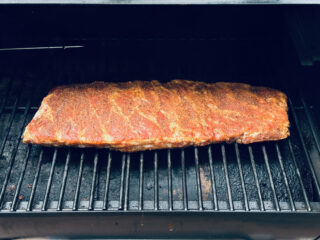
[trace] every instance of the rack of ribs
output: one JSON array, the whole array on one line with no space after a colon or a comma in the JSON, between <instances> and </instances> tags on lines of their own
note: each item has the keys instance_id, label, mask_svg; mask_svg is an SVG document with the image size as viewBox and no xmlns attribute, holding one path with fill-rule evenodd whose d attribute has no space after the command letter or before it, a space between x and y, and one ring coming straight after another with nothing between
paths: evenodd
<instances>
[{"instance_id":1,"label":"rack of ribs","mask_svg":"<svg viewBox=\"0 0 320 240\"><path fill-rule=\"evenodd\" d=\"M255 87L241 83L229 83L223 82L211 83L183 80L175 80L165 83L154 81L142 81L111 83L103 82L95 82L88 84L76 84L56 87L44 98L36 114L26 128L23 137L23 142L51 146L71 146L109 148L129 152L145 150L194 146L201 146L213 143L228 142L249 143L283 139L289 136L289 127L287 99L286 95L280 91L264 87Z\"/></svg>"}]
</instances>

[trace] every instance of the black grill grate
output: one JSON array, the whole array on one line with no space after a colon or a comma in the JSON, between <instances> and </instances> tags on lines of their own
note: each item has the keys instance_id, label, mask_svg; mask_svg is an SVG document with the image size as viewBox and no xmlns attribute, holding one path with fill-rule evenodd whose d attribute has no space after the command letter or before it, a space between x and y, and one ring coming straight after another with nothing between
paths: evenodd
<instances>
[{"instance_id":1,"label":"black grill grate","mask_svg":"<svg viewBox=\"0 0 320 240\"><path fill-rule=\"evenodd\" d=\"M278 45L265 43L255 39L201 39L113 39L100 43L90 43L82 48L70 49L66 48L46 50L11 51L2 53L8 58L1 62L0 97L0 212L28 212L69 211L140 212L144 211L155 212L167 211L176 212L249 212L320 212L319 178L320 174L320 157L318 111L306 89L300 97L294 84L287 84L285 79L278 82L269 79L277 79L272 69L277 62L272 54L279 51L267 49ZM26 124L31 120L41 101L50 88L61 84L96 80L125 81L137 79L150 80L151 77L165 82L173 77L206 81L238 81L278 88L283 90L291 97L289 101L291 129L291 135L287 140L247 145L229 144L216 144L205 147L154 151L128 154L101 149L52 148L36 146L28 146L20 142L20 138ZM251 49L246 54L245 49Z\"/></svg>"},{"instance_id":2,"label":"black grill grate","mask_svg":"<svg viewBox=\"0 0 320 240\"><path fill-rule=\"evenodd\" d=\"M65 148L50 148L21 144L20 137L26 124L30 120L37 108L30 105L30 100L24 106L20 106L20 101L16 98L8 107L6 97L1 105L1 146L0 151L2 155L0 174L1 186L0 199L2 212L13 211L25 212L34 211L78 211L82 210L105 211L190 211L313 211L320 211L320 195L318 178L319 174L319 144L312 114L313 108L308 106L302 97L300 106L294 106L290 100L291 137L282 141L247 145L229 144L217 144L205 147L154 151L129 154L104 150ZM304 117L307 121L302 122L308 127L299 125Z\"/></svg>"}]
</instances>

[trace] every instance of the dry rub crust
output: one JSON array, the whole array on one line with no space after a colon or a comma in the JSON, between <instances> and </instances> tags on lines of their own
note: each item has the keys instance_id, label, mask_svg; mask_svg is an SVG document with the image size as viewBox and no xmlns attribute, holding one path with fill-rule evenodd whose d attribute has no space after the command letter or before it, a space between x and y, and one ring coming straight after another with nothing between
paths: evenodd
<instances>
[{"instance_id":1,"label":"dry rub crust","mask_svg":"<svg viewBox=\"0 0 320 240\"><path fill-rule=\"evenodd\" d=\"M289 122L287 112L287 98L285 94L277 90L264 87L253 87L247 84L218 82L213 84L183 80L176 80L166 83L161 83L155 80L150 82L139 81L120 83L113 83L95 82L88 84L78 84L58 87L54 89L44 98L38 111L25 130L22 142L52 146L104 147L129 152L150 149L184 147L192 145L199 146L225 141L229 142L248 143L283 139L289 136Z\"/></svg>"}]
</instances>

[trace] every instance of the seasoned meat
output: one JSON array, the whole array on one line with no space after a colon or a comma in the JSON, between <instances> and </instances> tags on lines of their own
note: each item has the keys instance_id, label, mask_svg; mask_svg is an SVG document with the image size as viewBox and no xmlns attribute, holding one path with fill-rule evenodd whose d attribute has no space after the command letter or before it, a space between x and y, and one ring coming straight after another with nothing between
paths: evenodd
<instances>
[{"instance_id":1,"label":"seasoned meat","mask_svg":"<svg viewBox=\"0 0 320 240\"><path fill-rule=\"evenodd\" d=\"M143 150L205 145L225 141L242 143L246 144L255 142L284 139L289 136L289 124L287 112L287 98L285 94L277 90L264 87L255 87L245 84L220 82L211 84L207 83L183 80L174 80L167 83L138 81L121 83L94 82L89 84L78 84L58 87L54 89L44 98L38 111L25 130L22 142L54 146L103 147L129 152Z\"/></svg>"}]
</instances>

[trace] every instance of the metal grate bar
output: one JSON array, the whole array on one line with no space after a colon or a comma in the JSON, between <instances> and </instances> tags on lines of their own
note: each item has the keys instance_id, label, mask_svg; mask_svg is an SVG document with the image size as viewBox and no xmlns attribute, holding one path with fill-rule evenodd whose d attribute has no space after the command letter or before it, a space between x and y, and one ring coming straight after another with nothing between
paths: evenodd
<instances>
[{"instance_id":1,"label":"metal grate bar","mask_svg":"<svg viewBox=\"0 0 320 240\"><path fill-rule=\"evenodd\" d=\"M224 143L223 145L222 143L221 148L222 155L224 170L225 176L227 187L228 196L229 202L229 206L231 211L235 210L234 209L232 195L231 190L229 177L228 170L226 155Z\"/></svg>"},{"instance_id":2,"label":"metal grate bar","mask_svg":"<svg viewBox=\"0 0 320 240\"><path fill-rule=\"evenodd\" d=\"M269 160L267 154L265 145L263 145L262 148L262 150L266 166L268 174L271 187L274 198L274 203L277 211L280 211L279 202L277 198L277 197L272 176L271 170L270 169Z\"/></svg>"},{"instance_id":3,"label":"metal grate bar","mask_svg":"<svg viewBox=\"0 0 320 240\"><path fill-rule=\"evenodd\" d=\"M72 45L70 46L46 46L30 47L22 47L6 48L0 48L0 51L13 51L34 50L46 50L59 49L63 49L63 50L71 48L82 48L85 46L79 45Z\"/></svg>"},{"instance_id":4,"label":"metal grate bar","mask_svg":"<svg viewBox=\"0 0 320 240\"><path fill-rule=\"evenodd\" d=\"M171 156L171 152L169 148L167 153L168 167L168 205L169 211L172 211L173 210L172 195L172 169Z\"/></svg>"},{"instance_id":5,"label":"metal grate bar","mask_svg":"<svg viewBox=\"0 0 320 240\"><path fill-rule=\"evenodd\" d=\"M28 101L26 107L25 111L24 111L22 127L20 129L18 137L15 143L15 145L11 154L8 167L6 173L5 179L4 179L2 188L0 194L0 203L1 205L4 196L5 190L7 186L12 169L16 154L17 154L18 149L20 142L21 137L23 133L30 105L30 101ZM9 133L9 130L6 135L7 137ZM10 130L12 122L10 125L10 128L7 128ZM2 155L2 152L1 153Z\"/></svg>"},{"instance_id":6,"label":"metal grate bar","mask_svg":"<svg viewBox=\"0 0 320 240\"><path fill-rule=\"evenodd\" d=\"M97 167L99 159L99 155L98 152L96 152L94 158L94 163L93 174L91 183L91 187L89 201L89 206L88 210L93 210L94 208L94 197L96 181L97 171Z\"/></svg>"},{"instance_id":7,"label":"metal grate bar","mask_svg":"<svg viewBox=\"0 0 320 240\"><path fill-rule=\"evenodd\" d=\"M299 168L296 160L295 153L294 155L292 144L290 138L289 138L287 142L288 142L289 147L291 154L295 167L296 173L298 177L299 182L301 186L302 190L306 205L307 205L307 210L310 211L312 210L310 204L309 199L308 199L304 184L303 183L303 182Z\"/></svg>"},{"instance_id":8,"label":"metal grate bar","mask_svg":"<svg viewBox=\"0 0 320 240\"><path fill-rule=\"evenodd\" d=\"M44 199L42 207L42 211L45 211L46 209L48 200L51 187L53 176L55 165L56 162L58 149L56 148L55 148L53 156L53 158L50 171L49 177L46 190Z\"/></svg>"},{"instance_id":9,"label":"metal grate bar","mask_svg":"<svg viewBox=\"0 0 320 240\"><path fill-rule=\"evenodd\" d=\"M213 196L214 210L218 211L219 209L217 197L217 192L216 187L215 176L214 172L213 163L212 155L211 144L208 148L209 165L210 169L211 180L212 192Z\"/></svg>"},{"instance_id":10,"label":"metal grate bar","mask_svg":"<svg viewBox=\"0 0 320 240\"><path fill-rule=\"evenodd\" d=\"M103 206L103 210L106 210L108 207L108 197L109 189L110 177L110 173L112 158L112 154L110 151L108 154L108 159L106 180L105 190L104 197Z\"/></svg>"},{"instance_id":11,"label":"metal grate bar","mask_svg":"<svg viewBox=\"0 0 320 240\"><path fill-rule=\"evenodd\" d=\"M26 168L30 154L31 148L33 146L29 145L28 145L26 154L24 159L24 163L22 169L22 171L18 181L17 186L13 200L10 210L11 211L15 211L16 201L17 203L19 193L21 188L21 183L22 185L23 178L25 174Z\"/></svg>"},{"instance_id":12,"label":"metal grate bar","mask_svg":"<svg viewBox=\"0 0 320 240\"><path fill-rule=\"evenodd\" d=\"M154 210L158 210L158 154L156 150L154 153Z\"/></svg>"},{"instance_id":13,"label":"metal grate bar","mask_svg":"<svg viewBox=\"0 0 320 240\"><path fill-rule=\"evenodd\" d=\"M62 203L65 190L66 182L67 177L68 173L70 158L70 149L69 149L67 154L65 166L64 170L63 175L62 183L60 191L58 203L57 210L60 211L62 210Z\"/></svg>"},{"instance_id":14,"label":"metal grate bar","mask_svg":"<svg viewBox=\"0 0 320 240\"><path fill-rule=\"evenodd\" d=\"M42 148L41 148L40 152L39 159L35 175L33 182L30 196L27 207L27 211L31 211L32 210L32 206L35 193L39 177L41 167L43 158L43 154L44 152Z\"/></svg>"},{"instance_id":15,"label":"metal grate bar","mask_svg":"<svg viewBox=\"0 0 320 240\"><path fill-rule=\"evenodd\" d=\"M292 212L293 211L296 211L296 209L292 196L291 189L290 189L286 173L284 167L283 163L282 158L278 144L276 143L275 145L279 162L282 174L283 174L283 176L287 191L288 194L291 207Z\"/></svg>"},{"instance_id":16,"label":"metal grate bar","mask_svg":"<svg viewBox=\"0 0 320 240\"><path fill-rule=\"evenodd\" d=\"M74 211L77 210L78 206L78 200L80 192L80 188L82 176L83 168L84 157L84 153L82 150L80 158L80 163L78 175L76 188L75 195L74 199L73 204L72 210Z\"/></svg>"},{"instance_id":17,"label":"metal grate bar","mask_svg":"<svg viewBox=\"0 0 320 240\"><path fill-rule=\"evenodd\" d=\"M143 168L144 162L144 156L142 152L140 154L140 158L139 175L139 203L138 207L140 211L141 210L143 209L143 176L144 166Z\"/></svg>"},{"instance_id":18,"label":"metal grate bar","mask_svg":"<svg viewBox=\"0 0 320 240\"><path fill-rule=\"evenodd\" d=\"M238 166L239 170L240 178L243 194L244 199L244 203L246 211L249 211L248 197L247 196L245 185L243 174L242 165L241 163L239 150L238 145L239 144L235 143L235 149L237 161Z\"/></svg>"},{"instance_id":19,"label":"metal grate bar","mask_svg":"<svg viewBox=\"0 0 320 240\"><path fill-rule=\"evenodd\" d=\"M124 205L124 210L126 211L128 210L129 198L129 187L130 171L130 154L127 154L127 164L126 173L125 184L125 188Z\"/></svg>"},{"instance_id":20,"label":"metal grate bar","mask_svg":"<svg viewBox=\"0 0 320 240\"><path fill-rule=\"evenodd\" d=\"M198 202L199 210L203 210L202 199L202 193L200 177L199 161L198 152L198 148L196 147L194 148L195 160L195 168L196 176L197 186Z\"/></svg>"},{"instance_id":21,"label":"metal grate bar","mask_svg":"<svg viewBox=\"0 0 320 240\"><path fill-rule=\"evenodd\" d=\"M12 84L13 81L11 81L10 80L9 85L6 90L5 95L3 98L3 100L1 104L0 111L0 116L2 115L4 111L6 106L5 106L7 102L10 90L11 90ZM3 149L5 145L4 145L6 141L3 141L1 147L2 150L0 152L1 156L3 152ZM17 105L18 104L15 104L12 109L17 108ZM16 103L17 103L17 99L16 98ZM3 148L2 146L3 144Z\"/></svg>"},{"instance_id":22,"label":"metal grate bar","mask_svg":"<svg viewBox=\"0 0 320 240\"><path fill-rule=\"evenodd\" d=\"M3 100L0 107L0 116L6 108L6 104L8 99L9 93L11 89L13 81L10 81L8 87L7 85L7 89L6 89L4 97L2 98Z\"/></svg>"},{"instance_id":23,"label":"metal grate bar","mask_svg":"<svg viewBox=\"0 0 320 240\"><path fill-rule=\"evenodd\" d=\"M303 105L303 108L306 114L311 130L312 134L316 144L318 150L320 153L320 144L316 135L316 131L312 120L311 119L311 115L308 107L307 106L303 97L300 97Z\"/></svg>"},{"instance_id":24,"label":"metal grate bar","mask_svg":"<svg viewBox=\"0 0 320 240\"><path fill-rule=\"evenodd\" d=\"M122 156L121 174L120 190L119 205L119 210L123 209L123 197L124 185L124 181L125 167L125 163L126 155L125 152Z\"/></svg>"},{"instance_id":25,"label":"metal grate bar","mask_svg":"<svg viewBox=\"0 0 320 240\"><path fill-rule=\"evenodd\" d=\"M298 119L296 114L295 111L292 106L293 106L290 98L288 98L288 101L290 105L291 111L293 115L296 127L297 127L298 133L303 149L305 155L307 159L308 164L311 172L312 177L314 181L316 189L318 196L319 198L320 196L320 188L318 180L316 176L315 170L314 169L308 152L306 147L305 142L303 139L303 135L301 130L300 127Z\"/></svg>"},{"instance_id":26,"label":"metal grate bar","mask_svg":"<svg viewBox=\"0 0 320 240\"><path fill-rule=\"evenodd\" d=\"M250 146L248 146L249 153L252 167L254 175L256 187L257 187L258 194L260 205L260 209L261 211L265 211L264 203L263 202L262 198L261 191L259 183L256 169L255 162L252 150L252 147Z\"/></svg>"},{"instance_id":27,"label":"metal grate bar","mask_svg":"<svg viewBox=\"0 0 320 240\"><path fill-rule=\"evenodd\" d=\"M4 148L12 125L16 111L18 102L18 100L16 97L14 104L14 106L11 112L9 122L8 120L8 124L5 130L5 137L4 135L3 140L1 144L0 151L0 155L4 154L3 153Z\"/></svg>"},{"instance_id":28,"label":"metal grate bar","mask_svg":"<svg viewBox=\"0 0 320 240\"><path fill-rule=\"evenodd\" d=\"M182 184L183 200L183 204L184 210L188 210L188 205L187 194L186 177L185 160L185 154L183 148L181 151L181 160L182 176Z\"/></svg>"},{"instance_id":29,"label":"metal grate bar","mask_svg":"<svg viewBox=\"0 0 320 240\"><path fill-rule=\"evenodd\" d=\"M6 105L7 98L5 98L2 102L0 108L0 116L2 114L5 108L5 103Z\"/></svg>"}]
</instances>

